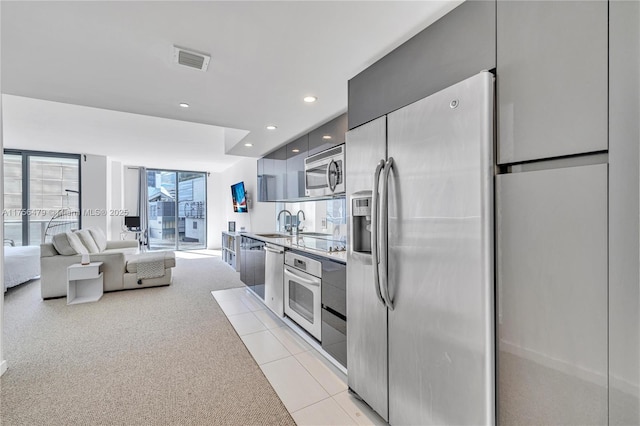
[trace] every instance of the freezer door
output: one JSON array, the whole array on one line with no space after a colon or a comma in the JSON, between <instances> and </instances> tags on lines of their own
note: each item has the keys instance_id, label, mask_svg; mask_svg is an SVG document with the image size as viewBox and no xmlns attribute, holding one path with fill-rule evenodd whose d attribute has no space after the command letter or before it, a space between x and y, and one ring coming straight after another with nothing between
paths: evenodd
<instances>
[{"instance_id":1,"label":"freezer door","mask_svg":"<svg viewBox=\"0 0 640 426\"><path fill-rule=\"evenodd\" d=\"M479 425L495 423L495 410L493 292L494 287L493 194L493 75L484 72L388 115L388 156L395 161L389 180L389 291L394 307L389 313L389 420L391 424L432 424Z\"/></svg>"},{"instance_id":2,"label":"freezer door","mask_svg":"<svg viewBox=\"0 0 640 426\"><path fill-rule=\"evenodd\" d=\"M349 387L368 403L384 420L388 420L387 342L387 310L378 299L377 292L373 279L373 268L370 253L354 252L352 241L348 241L347 264L347 336L348 382ZM346 136L346 199L350 200L353 193L372 189L374 172L379 161L385 158L386 150L386 117L382 117L348 132ZM352 227L351 207L347 201L348 227Z\"/></svg>"}]
</instances>

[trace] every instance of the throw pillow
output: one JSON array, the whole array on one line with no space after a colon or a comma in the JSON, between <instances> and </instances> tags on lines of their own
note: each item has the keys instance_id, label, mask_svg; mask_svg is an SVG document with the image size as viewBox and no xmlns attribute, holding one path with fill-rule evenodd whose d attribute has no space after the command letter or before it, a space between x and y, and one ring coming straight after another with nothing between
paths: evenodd
<instances>
[{"instance_id":1,"label":"throw pillow","mask_svg":"<svg viewBox=\"0 0 640 426\"><path fill-rule=\"evenodd\" d=\"M75 250L71 245L68 238L67 234L64 232L57 234L53 235L52 240L53 245L59 254L67 256L77 254Z\"/></svg>"},{"instance_id":2,"label":"throw pillow","mask_svg":"<svg viewBox=\"0 0 640 426\"><path fill-rule=\"evenodd\" d=\"M87 249L90 254L100 253L100 251L96 243L89 230L85 229L81 230L75 232L78 236L83 244Z\"/></svg>"},{"instance_id":3,"label":"throw pillow","mask_svg":"<svg viewBox=\"0 0 640 426\"><path fill-rule=\"evenodd\" d=\"M83 244L80 239L78 235L71 231L67 231L66 234L68 239L71 246L76 252L76 254L89 254L88 250L87 249Z\"/></svg>"},{"instance_id":4,"label":"throw pillow","mask_svg":"<svg viewBox=\"0 0 640 426\"><path fill-rule=\"evenodd\" d=\"M107 245L107 238L104 232L101 228L90 227L89 230L99 250L99 252L103 252L106 249Z\"/></svg>"}]
</instances>

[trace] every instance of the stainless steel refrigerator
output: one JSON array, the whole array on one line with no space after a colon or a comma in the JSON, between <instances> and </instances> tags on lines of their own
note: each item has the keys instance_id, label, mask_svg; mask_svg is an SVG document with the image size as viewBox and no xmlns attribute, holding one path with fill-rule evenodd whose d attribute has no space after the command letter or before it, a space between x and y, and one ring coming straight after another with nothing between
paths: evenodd
<instances>
[{"instance_id":1,"label":"stainless steel refrigerator","mask_svg":"<svg viewBox=\"0 0 640 426\"><path fill-rule=\"evenodd\" d=\"M494 254L493 183L494 147L493 124L494 78L490 72L482 72L468 79L348 132L346 159L349 235L347 269L348 385L390 424L495 424L494 305Z\"/></svg>"}]
</instances>

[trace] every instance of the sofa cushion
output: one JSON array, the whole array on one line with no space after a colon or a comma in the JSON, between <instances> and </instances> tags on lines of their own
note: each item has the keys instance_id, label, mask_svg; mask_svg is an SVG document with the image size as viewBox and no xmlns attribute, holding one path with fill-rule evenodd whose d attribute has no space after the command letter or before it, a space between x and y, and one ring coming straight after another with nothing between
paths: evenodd
<instances>
[{"instance_id":1,"label":"sofa cushion","mask_svg":"<svg viewBox=\"0 0 640 426\"><path fill-rule=\"evenodd\" d=\"M86 247L85 247L77 234L71 231L68 231L64 233L67 235L68 241L71 247L75 250L76 254L89 254L89 253Z\"/></svg>"},{"instance_id":2,"label":"sofa cushion","mask_svg":"<svg viewBox=\"0 0 640 426\"><path fill-rule=\"evenodd\" d=\"M60 255L60 254L56 249L53 243L44 243L40 245L40 256L43 257L49 257L56 256Z\"/></svg>"},{"instance_id":3,"label":"sofa cushion","mask_svg":"<svg viewBox=\"0 0 640 426\"><path fill-rule=\"evenodd\" d=\"M59 254L67 256L77 254L76 250L71 246L67 233L63 232L58 234L53 235L52 240L53 245Z\"/></svg>"},{"instance_id":4,"label":"sofa cushion","mask_svg":"<svg viewBox=\"0 0 640 426\"><path fill-rule=\"evenodd\" d=\"M93 237L89 230L85 229L74 232L80 239L82 243L86 248L90 254L94 254L101 253Z\"/></svg>"},{"instance_id":5,"label":"sofa cushion","mask_svg":"<svg viewBox=\"0 0 640 426\"><path fill-rule=\"evenodd\" d=\"M96 244L100 252L102 252L106 249L107 245L107 238L104 232L101 228L92 227L88 228L88 229Z\"/></svg>"}]
</instances>

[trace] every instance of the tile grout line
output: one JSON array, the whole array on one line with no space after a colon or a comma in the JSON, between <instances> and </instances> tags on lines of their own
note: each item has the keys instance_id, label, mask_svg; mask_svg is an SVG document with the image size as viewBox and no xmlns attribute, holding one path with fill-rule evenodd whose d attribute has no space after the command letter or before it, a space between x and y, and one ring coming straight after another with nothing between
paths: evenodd
<instances>
[{"instance_id":1,"label":"tile grout line","mask_svg":"<svg viewBox=\"0 0 640 426\"><path fill-rule=\"evenodd\" d=\"M297 359L295 355L290 352L288 348L285 347L285 349L289 354L289 356L270 361L266 363L260 364L254 359L262 371L262 367L275 362L281 361L290 357L304 369L309 375L328 396L327 397L315 402L308 405L304 406L299 409L295 411L288 411L292 416L294 412L296 412L333 397L322 385L301 362ZM270 330L266 330L279 342L282 343ZM266 375L265 376L272 387L274 386ZM345 410L335 401L343 412ZM253 354L249 351L249 352L253 358ZM348 414L348 413L346 414L351 418ZM243 343L244 345L244 340ZM277 395L277 390L276 393ZM286 409L286 404L285 407Z\"/></svg>"},{"instance_id":2,"label":"tile grout line","mask_svg":"<svg viewBox=\"0 0 640 426\"><path fill-rule=\"evenodd\" d=\"M334 397L344 392L348 392L348 388L345 390L332 395L316 378L312 373L296 356L316 349L309 345L309 349L295 354L291 353L291 352L276 335L271 332L272 329L266 328L267 326L263 321L254 314L254 317L260 321L265 328L265 330L261 330L241 336L239 334L231 322L231 324L241 341L260 369L261 371L263 366L284 360L291 357L295 360L328 395L327 397L313 403L300 408L294 411L287 410L292 417L294 413L297 413L316 404L327 400L332 399L341 411L345 414L352 420L354 425L359 425L358 420L353 417ZM259 364L255 357L251 352L242 339L243 336L246 336L259 333L266 331L278 341L285 349L290 355L261 364ZM226 312L221 308L221 309L227 318L228 322L230 316L240 315L249 313L253 314L254 312L265 310L267 309L260 309L255 311L233 314L231 315ZM273 389L273 384L266 375L262 372ZM288 326L283 322L283 324L277 328L283 328ZM233 297L238 300L242 303L241 299L237 297ZM215 302L218 302L217 298ZM305 341L305 343L309 343Z\"/></svg>"},{"instance_id":3,"label":"tile grout line","mask_svg":"<svg viewBox=\"0 0 640 426\"><path fill-rule=\"evenodd\" d=\"M323 386L309 369L298 359L296 355L293 355L307 372L317 381L320 385L330 396L331 397L333 396L328 389L327 389ZM307 352L309 352L308 350ZM306 353L305 351L304 353ZM321 362L320 360L319 362ZM339 391L338 393L340 393ZM347 388L348 390L348 387Z\"/></svg>"},{"instance_id":4,"label":"tile grout line","mask_svg":"<svg viewBox=\"0 0 640 426\"><path fill-rule=\"evenodd\" d=\"M357 419L341 405L335 397L340 394L344 392L349 393L349 392L348 388L346 391L341 392L338 394L332 396L332 397L338 406L345 411L354 422L356 422L356 425L359 425L359 419ZM355 402L352 404L355 406L358 411L362 411ZM368 424L375 425L373 424L375 423L371 422L366 423Z\"/></svg>"},{"instance_id":5,"label":"tile grout line","mask_svg":"<svg viewBox=\"0 0 640 426\"><path fill-rule=\"evenodd\" d=\"M347 415L347 417L351 419L354 423L353 422L354 426L357 426L358 424L357 420L352 417L333 397L334 396L329 396L329 397L308 405L290 413L291 416L293 417L294 414L299 412L314 405L318 404L325 401L329 399L333 399L335 403L342 412Z\"/></svg>"}]
</instances>

